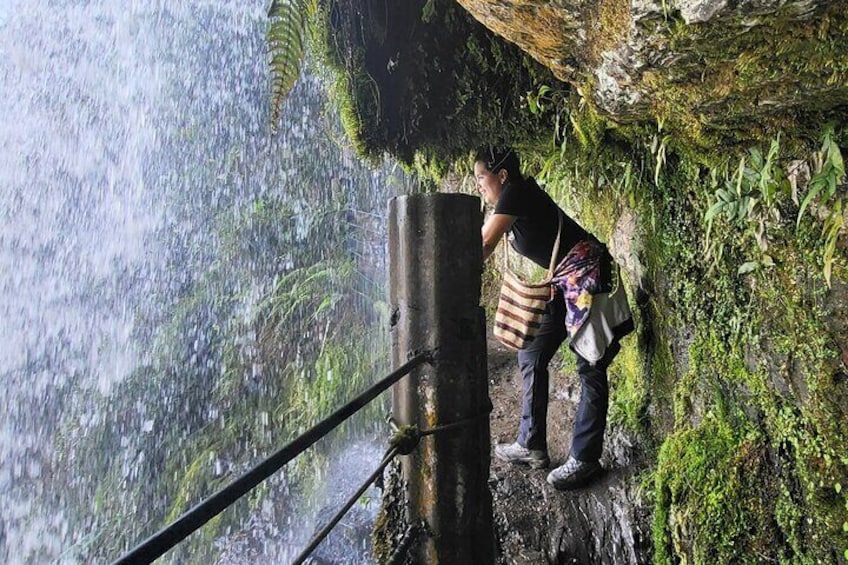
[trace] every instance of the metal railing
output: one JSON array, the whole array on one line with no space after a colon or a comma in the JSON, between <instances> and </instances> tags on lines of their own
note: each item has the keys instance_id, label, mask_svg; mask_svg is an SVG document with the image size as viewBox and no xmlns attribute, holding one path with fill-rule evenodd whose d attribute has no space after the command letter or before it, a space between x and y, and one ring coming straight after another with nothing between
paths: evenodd
<instances>
[{"instance_id":1,"label":"metal railing","mask_svg":"<svg viewBox=\"0 0 848 565\"><path fill-rule=\"evenodd\" d=\"M186 512L176 520L115 561L113 565L139 565L151 563L171 549L311 446L421 364L433 362L433 352L427 351L416 355L400 367L319 423L228 485ZM411 452L421 435L415 430L412 434L414 443L400 441L394 442L387 452L378 468L343 508L313 540L292 564L298 565L303 562L366 490L382 473L385 468L396 455Z\"/></svg>"}]
</instances>

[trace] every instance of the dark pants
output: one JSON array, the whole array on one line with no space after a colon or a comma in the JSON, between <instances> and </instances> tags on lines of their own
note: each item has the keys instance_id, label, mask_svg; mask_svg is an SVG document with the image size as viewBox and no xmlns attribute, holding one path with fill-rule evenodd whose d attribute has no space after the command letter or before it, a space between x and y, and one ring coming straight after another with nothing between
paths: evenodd
<instances>
[{"instance_id":1,"label":"dark pants","mask_svg":"<svg viewBox=\"0 0 848 565\"><path fill-rule=\"evenodd\" d=\"M546 426L549 379L548 365L551 359L568 335L564 325L566 304L558 292L556 298L549 304L539 332L529 346L518 353L519 368L523 378L522 410L519 430L518 443L528 449L547 450ZM607 368L621 348L617 340L608 346L605 356L593 366L577 354L577 373L581 380L581 396L573 427L571 455L579 460L588 462L597 461L601 455L607 414L609 390L607 376Z\"/></svg>"}]
</instances>

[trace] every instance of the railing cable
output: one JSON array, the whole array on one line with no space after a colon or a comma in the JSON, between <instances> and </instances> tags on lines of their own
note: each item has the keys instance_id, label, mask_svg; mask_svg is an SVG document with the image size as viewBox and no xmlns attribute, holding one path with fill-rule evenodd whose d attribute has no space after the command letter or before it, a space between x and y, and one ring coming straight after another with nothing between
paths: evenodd
<instances>
[{"instance_id":1,"label":"railing cable","mask_svg":"<svg viewBox=\"0 0 848 565\"><path fill-rule=\"evenodd\" d=\"M297 557L292 563L292 565L301 565L306 560L361 496L382 474L385 468L399 452L398 447L392 447L387 452L379 466L366 481L355 494L351 496L344 506L333 518L313 539L310 543Z\"/></svg>"},{"instance_id":2,"label":"railing cable","mask_svg":"<svg viewBox=\"0 0 848 565\"><path fill-rule=\"evenodd\" d=\"M416 425L399 425L391 414L387 415L387 421L394 432L389 441L389 447L380 465L334 517L312 540L308 546L304 549L292 563L292 565L301 565L321 543L366 490L370 486L381 476L385 468L396 455L408 455L417 447L421 438L471 425L476 422L482 417L488 417L489 409L479 415L420 431ZM427 529L422 526L416 526L414 535L411 531L406 533L410 536L416 536ZM408 551L411 541L407 541L405 551ZM400 554L397 550L394 559Z\"/></svg>"},{"instance_id":3,"label":"railing cable","mask_svg":"<svg viewBox=\"0 0 848 565\"><path fill-rule=\"evenodd\" d=\"M310 447L419 365L433 360L433 352L427 351L416 355L396 370L325 419L243 475L182 515L174 522L158 532L116 561L112 565L145 565L151 563L183 540L278 470L292 459Z\"/></svg>"}]
</instances>

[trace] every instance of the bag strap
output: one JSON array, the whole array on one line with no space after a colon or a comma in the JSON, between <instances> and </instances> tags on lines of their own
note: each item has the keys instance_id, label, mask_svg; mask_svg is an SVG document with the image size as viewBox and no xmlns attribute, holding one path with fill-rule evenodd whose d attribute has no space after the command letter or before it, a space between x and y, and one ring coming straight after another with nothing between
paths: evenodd
<instances>
[{"instance_id":1,"label":"bag strap","mask_svg":"<svg viewBox=\"0 0 848 565\"><path fill-rule=\"evenodd\" d=\"M539 283L539 286L550 283L550 281L553 277L560 246L562 232L563 218L563 212L557 208L558 222L558 230L552 251L547 279L541 283ZM504 273L509 269L509 263L508 256L510 248L512 247L509 241L505 241L506 250L504 254Z\"/></svg>"},{"instance_id":2,"label":"bag strap","mask_svg":"<svg viewBox=\"0 0 848 565\"><path fill-rule=\"evenodd\" d=\"M558 230L557 235L553 249L551 258L550 262L548 278L552 278L554 274L554 270L556 267L556 260L558 256L560 245L562 230L563 219L562 216L563 214L559 208L557 209L558 221Z\"/></svg>"}]
</instances>

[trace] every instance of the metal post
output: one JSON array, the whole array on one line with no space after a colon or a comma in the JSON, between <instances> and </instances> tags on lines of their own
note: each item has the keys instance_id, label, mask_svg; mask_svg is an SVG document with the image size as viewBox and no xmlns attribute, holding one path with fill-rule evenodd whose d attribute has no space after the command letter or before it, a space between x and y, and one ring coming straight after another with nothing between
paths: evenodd
<instances>
[{"instance_id":1,"label":"metal post","mask_svg":"<svg viewBox=\"0 0 848 565\"><path fill-rule=\"evenodd\" d=\"M495 562L491 496L488 487L490 456L489 408L484 312L479 305L482 267L481 216L479 198L458 194L426 194L397 197L389 203L389 255L390 301L393 309L392 360L396 367L417 351L435 349L435 362L419 367L393 388L393 412L400 423L416 425L423 430L466 420L474 420L424 438L416 450L403 459L402 468L409 504L407 509L409 524L425 523L427 531L413 547L413 563L432 564L490 564Z\"/></svg>"}]
</instances>

